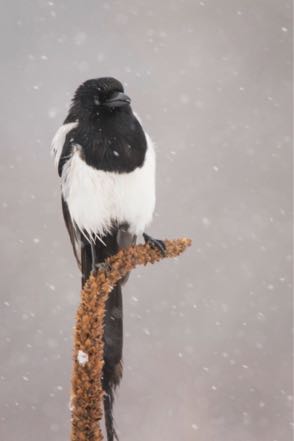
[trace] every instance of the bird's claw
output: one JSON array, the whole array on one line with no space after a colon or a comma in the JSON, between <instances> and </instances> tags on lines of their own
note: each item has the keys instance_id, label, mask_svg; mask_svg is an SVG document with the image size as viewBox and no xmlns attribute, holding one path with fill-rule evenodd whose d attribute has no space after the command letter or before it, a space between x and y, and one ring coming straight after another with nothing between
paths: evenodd
<instances>
[{"instance_id":1,"label":"bird's claw","mask_svg":"<svg viewBox=\"0 0 294 441\"><path fill-rule=\"evenodd\" d=\"M101 263L96 263L95 266L95 271L99 272L100 271L110 271L111 267L111 265L109 263L105 262L99 262Z\"/></svg>"},{"instance_id":2,"label":"bird's claw","mask_svg":"<svg viewBox=\"0 0 294 441\"><path fill-rule=\"evenodd\" d=\"M165 255L166 249L165 243L161 240L157 239L155 239L145 233L143 233L143 237L146 244L148 244L151 248L156 249L158 249L162 255Z\"/></svg>"}]
</instances>

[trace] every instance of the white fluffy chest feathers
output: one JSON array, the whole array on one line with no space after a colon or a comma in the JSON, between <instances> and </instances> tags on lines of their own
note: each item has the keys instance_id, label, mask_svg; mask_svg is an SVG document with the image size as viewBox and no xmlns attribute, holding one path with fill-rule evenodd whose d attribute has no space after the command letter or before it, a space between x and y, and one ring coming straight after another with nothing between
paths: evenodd
<instances>
[{"instance_id":1,"label":"white fluffy chest feathers","mask_svg":"<svg viewBox=\"0 0 294 441\"><path fill-rule=\"evenodd\" d=\"M149 137L147 150L143 166L130 173L123 173L107 172L88 166L81 158L78 149L64 166L62 174L62 190L63 196L68 205L71 217L80 230L84 232L90 239L96 236L101 237L110 230L112 224L117 221L119 224L128 223L130 231L135 234L141 234L152 219L155 203L155 155L153 146Z\"/></svg>"}]
</instances>

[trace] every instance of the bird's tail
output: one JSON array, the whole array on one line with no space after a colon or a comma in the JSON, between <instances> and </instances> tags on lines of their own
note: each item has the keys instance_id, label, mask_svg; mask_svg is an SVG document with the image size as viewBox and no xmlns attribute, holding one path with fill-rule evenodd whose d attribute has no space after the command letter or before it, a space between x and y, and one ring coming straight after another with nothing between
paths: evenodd
<instances>
[{"instance_id":1,"label":"bird's tail","mask_svg":"<svg viewBox=\"0 0 294 441\"><path fill-rule=\"evenodd\" d=\"M122 316L122 296L120 284L117 284L112 290L106 304L106 309L104 333L104 357L103 380L103 388L105 393L104 398L104 415L106 428L107 438L108 441L112 441L118 438L114 427L113 412L114 392L119 383L122 376L122 349L123 339Z\"/></svg>"}]
</instances>

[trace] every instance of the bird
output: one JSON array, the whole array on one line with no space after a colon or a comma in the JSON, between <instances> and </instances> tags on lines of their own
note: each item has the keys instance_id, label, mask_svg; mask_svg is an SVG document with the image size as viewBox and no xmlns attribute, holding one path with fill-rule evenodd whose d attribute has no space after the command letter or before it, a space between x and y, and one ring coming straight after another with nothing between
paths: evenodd
<instances>
[{"instance_id":1,"label":"bird","mask_svg":"<svg viewBox=\"0 0 294 441\"><path fill-rule=\"evenodd\" d=\"M122 248L135 244L138 236L142 234L145 242L165 253L164 241L153 238L144 231L152 221L155 205L155 151L153 142L143 128L140 120L132 108L131 101L120 81L112 77L101 77L85 81L75 91L67 116L53 138L51 148L61 183L61 199L63 215L75 258L81 271L82 287L90 275L105 264L105 259L115 254ZM122 377L123 322L122 293L121 286L128 280L128 275L112 288L107 302L104 325L104 363L102 379L104 394L104 412L107 440L112 441L118 438L113 419L114 392Z\"/></svg>"}]
</instances>

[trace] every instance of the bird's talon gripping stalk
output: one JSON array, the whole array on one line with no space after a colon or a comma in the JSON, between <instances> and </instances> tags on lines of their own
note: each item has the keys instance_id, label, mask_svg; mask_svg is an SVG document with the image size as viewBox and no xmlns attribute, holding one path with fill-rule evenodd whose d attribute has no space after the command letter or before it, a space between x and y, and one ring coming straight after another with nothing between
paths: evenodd
<instances>
[{"instance_id":1,"label":"bird's talon gripping stalk","mask_svg":"<svg viewBox=\"0 0 294 441\"><path fill-rule=\"evenodd\" d=\"M96 263L95 268L98 272L103 270L107 272L109 272L111 269L111 265L109 263L105 262L99 262L101 263Z\"/></svg>"},{"instance_id":2,"label":"bird's talon gripping stalk","mask_svg":"<svg viewBox=\"0 0 294 441\"><path fill-rule=\"evenodd\" d=\"M143 233L143 237L146 244L148 244L151 248L156 249L158 249L163 256L166 254L166 247L163 241L158 239L155 239L145 233Z\"/></svg>"}]
</instances>

